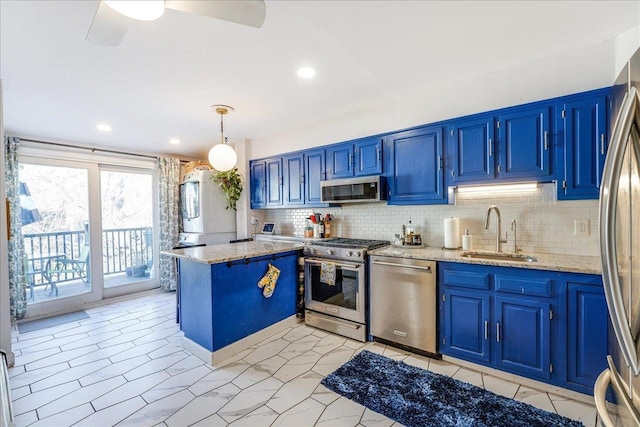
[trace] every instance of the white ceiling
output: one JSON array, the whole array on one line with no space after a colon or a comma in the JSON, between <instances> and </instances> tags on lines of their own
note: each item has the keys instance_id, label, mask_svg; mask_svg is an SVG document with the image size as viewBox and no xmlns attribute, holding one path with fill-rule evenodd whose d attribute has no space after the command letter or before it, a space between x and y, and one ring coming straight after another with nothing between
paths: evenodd
<instances>
[{"instance_id":1,"label":"white ceiling","mask_svg":"<svg viewBox=\"0 0 640 427\"><path fill-rule=\"evenodd\" d=\"M133 22L119 47L111 48L86 42L85 36L99 2L95 1L22 1L0 0L0 71L4 92L4 121L6 134L136 152L204 157L212 144L220 140L219 117L208 108L213 104L230 104L237 110L225 118L225 134L232 141L262 138L333 117L363 111L383 99L393 99L425 85L466 79L609 40L639 24L639 1L316 1L268 0L265 24L258 29L201 16L167 10L161 18L152 22ZM310 64L318 70L315 80L303 81L296 76L297 67ZM101 134L94 127L102 121L113 125L113 133ZM176 137L183 141L179 146L171 146L167 140Z\"/></svg>"}]
</instances>

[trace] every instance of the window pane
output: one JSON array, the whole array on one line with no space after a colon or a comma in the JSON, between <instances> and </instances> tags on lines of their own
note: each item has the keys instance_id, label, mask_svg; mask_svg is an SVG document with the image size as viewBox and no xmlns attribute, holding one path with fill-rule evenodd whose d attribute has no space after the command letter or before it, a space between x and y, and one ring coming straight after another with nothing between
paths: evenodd
<instances>
[{"instance_id":1,"label":"window pane","mask_svg":"<svg viewBox=\"0 0 640 427\"><path fill-rule=\"evenodd\" d=\"M20 171L20 197L23 239L25 250L25 267L27 288L29 303L45 302L58 298L82 294L91 290L89 262L88 215L88 173L86 169L66 167L38 165L22 163Z\"/></svg>"},{"instance_id":2,"label":"window pane","mask_svg":"<svg viewBox=\"0 0 640 427\"><path fill-rule=\"evenodd\" d=\"M102 224L104 287L120 286L154 278L153 253L153 227L152 190L152 175L144 173L126 172L103 170L101 177Z\"/></svg>"}]
</instances>

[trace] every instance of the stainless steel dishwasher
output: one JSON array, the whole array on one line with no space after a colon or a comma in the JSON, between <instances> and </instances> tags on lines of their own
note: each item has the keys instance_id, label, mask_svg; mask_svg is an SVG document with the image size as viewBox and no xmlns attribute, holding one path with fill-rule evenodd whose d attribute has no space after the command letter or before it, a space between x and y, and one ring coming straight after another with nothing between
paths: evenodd
<instances>
[{"instance_id":1,"label":"stainless steel dishwasher","mask_svg":"<svg viewBox=\"0 0 640 427\"><path fill-rule=\"evenodd\" d=\"M436 281L436 262L423 260L380 256L370 256L370 332L373 337L433 354L437 354L436 344L437 340L436 313L437 302Z\"/></svg>"}]
</instances>

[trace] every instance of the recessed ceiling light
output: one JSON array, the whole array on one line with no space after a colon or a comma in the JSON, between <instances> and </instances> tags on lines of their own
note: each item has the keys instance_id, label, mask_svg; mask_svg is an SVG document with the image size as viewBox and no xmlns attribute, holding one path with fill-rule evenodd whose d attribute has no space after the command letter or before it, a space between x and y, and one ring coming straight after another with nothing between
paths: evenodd
<instances>
[{"instance_id":1,"label":"recessed ceiling light","mask_svg":"<svg viewBox=\"0 0 640 427\"><path fill-rule=\"evenodd\" d=\"M110 125L106 124L99 124L96 126L97 130L98 130L102 132L108 132L112 131L112 127Z\"/></svg>"},{"instance_id":2,"label":"recessed ceiling light","mask_svg":"<svg viewBox=\"0 0 640 427\"><path fill-rule=\"evenodd\" d=\"M181 143L181 140L177 138L173 138L169 140L169 143L175 145L177 145Z\"/></svg>"},{"instance_id":3,"label":"recessed ceiling light","mask_svg":"<svg viewBox=\"0 0 640 427\"><path fill-rule=\"evenodd\" d=\"M303 67L298 69L297 73L299 77L304 78L308 78L306 79L312 78L316 75L316 71L314 68L308 67Z\"/></svg>"}]
</instances>

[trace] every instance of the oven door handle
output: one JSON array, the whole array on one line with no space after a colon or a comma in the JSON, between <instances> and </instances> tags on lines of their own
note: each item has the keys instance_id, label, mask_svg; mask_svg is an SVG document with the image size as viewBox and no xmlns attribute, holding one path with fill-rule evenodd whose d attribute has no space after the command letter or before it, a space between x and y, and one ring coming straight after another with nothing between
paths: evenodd
<instances>
[{"instance_id":1,"label":"oven door handle","mask_svg":"<svg viewBox=\"0 0 640 427\"><path fill-rule=\"evenodd\" d=\"M329 263L334 264L339 267L344 268L356 269L360 268L360 264L349 264L337 263L329 261L322 261L314 259L306 258L305 259L305 263L320 265L324 263Z\"/></svg>"}]
</instances>

